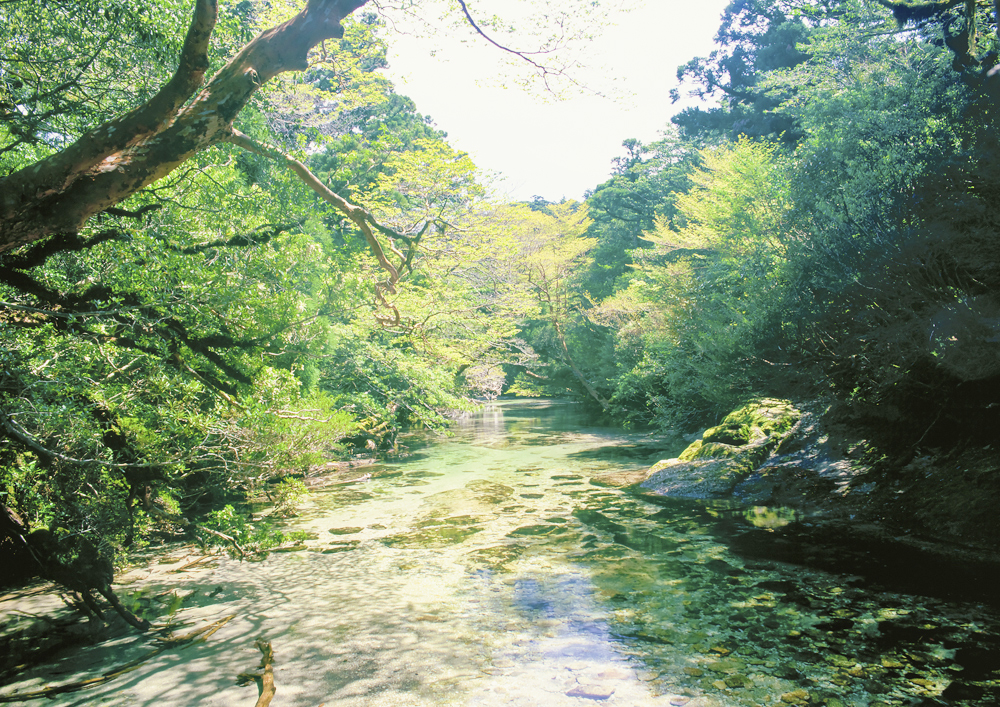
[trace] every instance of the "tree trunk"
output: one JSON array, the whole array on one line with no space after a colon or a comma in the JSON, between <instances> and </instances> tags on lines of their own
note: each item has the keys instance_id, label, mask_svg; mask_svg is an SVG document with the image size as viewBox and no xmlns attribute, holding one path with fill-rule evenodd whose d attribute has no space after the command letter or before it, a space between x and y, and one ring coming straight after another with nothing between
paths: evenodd
<instances>
[{"instance_id":1,"label":"tree trunk","mask_svg":"<svg viewBox=\"0 0 1000 707\"><path fill-rule=\"evenodd\" d=\"M552 322L557 334L562 350L564 360L592 398L599 403L604 411L608 411L611 403L599 393L576 366L569 351L567 343L560 324L557 318L553 316Z\"/></svg>"},{"instance_id":2,"label":"tree trunk","mask_svg":"<svg viewBox=\"0 0 1000 707\"><path fill-rule=\"evenodd\" d=\"M94 215L114 205L165 176L199 152L232 136L232 122L261 85L281 72L306 70L308 52L322 40L344 36L340 21L368 0L307 0L304 8L291 20L261 33L247 45L195 96L209 64L209 42L218 14L217 0L198 0L176 72L171 80L147 103L90 131L66 149L0 180L0 253L57 233L75 233Z\"/></svg>"}]
</instances>

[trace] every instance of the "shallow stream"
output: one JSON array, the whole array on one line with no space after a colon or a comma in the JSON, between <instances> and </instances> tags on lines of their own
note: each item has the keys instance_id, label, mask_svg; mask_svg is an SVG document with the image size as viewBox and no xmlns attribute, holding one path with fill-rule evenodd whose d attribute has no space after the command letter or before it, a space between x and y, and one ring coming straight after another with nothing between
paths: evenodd
<instances>
[{"instance_id":1,"label":"shallow stream","mask_svg":"<svg viewBox=\"0 0 1000 707\"><path fill-rule=\"evenodd\" d=\"M128 588L153 596L179 596L175 620L193 627L227 616L235 617L204 642L163 654L105 685L35 703L49 705L254 705L256 686L236 687L236 674L257 667L256 637L271 640L275 654L276 707L477 706L584 707L819 705L997 705L1000 696L1000 623L996 610L980 603L905 594L879 588L862 576L835 574L745 551L747 537L761 538L796 518L791 511L702 501L650 501L590 483L594 474L647 467L666 454L645 436L590 426L577 405L541 402L500 402L463 420L449 439L410 438L411 457L376 468L371 480L328 486L311 495L292 526L315 534L306 551L273 554L260 564L221 559L173 573L136 571ZM151 640L127 635L28 676L16 688L23 691L89 676L143 654ZM177 555L163 560L181 567L191 559Z\"/></svg>"}]
</instances>

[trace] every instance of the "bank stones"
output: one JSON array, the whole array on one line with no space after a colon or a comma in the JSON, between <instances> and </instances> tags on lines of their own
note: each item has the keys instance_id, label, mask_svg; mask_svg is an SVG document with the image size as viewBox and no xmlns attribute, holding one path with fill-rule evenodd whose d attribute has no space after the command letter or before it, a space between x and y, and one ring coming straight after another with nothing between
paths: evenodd
<instances>
[{"instance_id":1,"label":"bank stones","mask_svg":"<svg viewBox=\"0 0 1000 707\"><path fill-rule=\"evenodd\" d=\"M732 673L744 669L746 666L742 661L734 659L724 659L722 660L712 662L706 665L707 669L715 672L726 673Z\"/></svg>"},{"instance_id":2,"label":"bank stones","mask_svg":"<svg viewBox=\"0 0 1000 707\"><path fill-rule=\"evenodd\" d=\"M753 684L751 679L745 675L740 674L728 675L724 680L726 686L733 689L740 688L748 688Z\"/></svg>"},{"instance_id":3,"label":"bank stones","mask_svg":"<svg viewBox=\"0 0 1000 707\"><path fill-rule=\"evenodd\" d=\"M359 533L365 529L362 527L337 527L335 528L330 528L328 532L335 535L343 535L354 534Z\"/></svg>"}]
</instances>

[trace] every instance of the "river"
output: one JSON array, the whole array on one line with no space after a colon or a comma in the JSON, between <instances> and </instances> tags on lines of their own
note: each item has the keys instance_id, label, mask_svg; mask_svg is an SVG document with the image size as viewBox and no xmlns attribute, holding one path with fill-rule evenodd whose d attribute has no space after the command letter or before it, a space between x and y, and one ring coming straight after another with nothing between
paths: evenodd
<instances>
[{"instance_id":1,"label":"river","mask_svg":"<svg viewBox=\"0 0 1000 707\"><path fill-rule=\"evenodd\" d=\"M542 401L496 402L458 422L449 438L412 435L409 457L373 468L370 480L324 487L310 495L291 527L312 533L306 550L274 554L258 564L220 559L169 573L191 560L182 552L161 559L156 570L133 570L126 589L179 607L173 615L180 632L229 616L234 617L203 643L161 653L129 673L98 687L29 704L62 705L253 706L257 687L235 685L237 674L257 667L256 637L263 637L274 645L276 707L477 706L608 707L811 705L874 707L882 705L1000 705L1000 623L996 609L977 602L900 593L859 575L836 574L742 550L739 538L759 537L796 519L792 511L703 501L649 500L590 483L595 474L648 467L664 452L647 436L592 426L577 405ZM126 634L25 675L16 688L23 691L88 677L149 651L150 638Z\"/></svg>"}]
</instances>

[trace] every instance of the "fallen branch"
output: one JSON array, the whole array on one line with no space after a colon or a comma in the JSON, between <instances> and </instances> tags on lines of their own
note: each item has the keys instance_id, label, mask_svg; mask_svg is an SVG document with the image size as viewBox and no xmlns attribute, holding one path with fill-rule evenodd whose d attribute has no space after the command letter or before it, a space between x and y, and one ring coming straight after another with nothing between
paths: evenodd
<instances>
[{"instance_id":1,"label":"fallen branch","mask_svg":"<svg viewBox=\"0 0 1000 707\"><path fill-rule=\"evenodd\" d=\"M258 667L263 673L251 673L245 672L240 674L236 680L239 685L245 685L252 681L257 683L259 694L255 707L268 707L276 692L273 673L273 652L271 643L258 638L255 645L262 653L261 663Z\"/></svg>"},{"instance_id":2,"label":"fallen branch","mask_svg":"<svg viewBox=\"0 0 1000 707\"><path fill-rule=\"evenodd\" d=\"M148 621L138 617L133 613L122 605L116 594L108 587L94 587L111 605L124 621L138 630L143 632L149 629L150 625ZM88 592L84 592L84 598L88 596Z\"/></svg>"},{"instance_id":3,"label":"fallen branch","mask_svg":"<svg viewBox=\"0 0 1000 707\"><path fill-rule=\"evenodd\" d=\"M0 695L0 703L20 702L72 692L106 683L120 676L133 671L153 658L170 649L183 647L196 642L204 641L236 616L230 615L209 625L177 637L171 636L159 639L161 645L143 656L120 666L97 677L25 693L4 695Z\"/></svg>"},{"instance_id":4,"label":"fallen branch","mask_svg":"<svg viewBox=\"0 0 1000 707\"><path fill-rule=\"evenodd\" d=\"M202 569L204 564L217 559L216 555L206 555L185 564L180 567L170 570L170 572L175 573L185 572L193 568Z\"/></svg>"}]
</instances>

